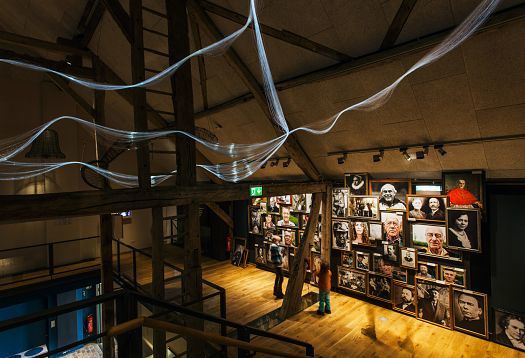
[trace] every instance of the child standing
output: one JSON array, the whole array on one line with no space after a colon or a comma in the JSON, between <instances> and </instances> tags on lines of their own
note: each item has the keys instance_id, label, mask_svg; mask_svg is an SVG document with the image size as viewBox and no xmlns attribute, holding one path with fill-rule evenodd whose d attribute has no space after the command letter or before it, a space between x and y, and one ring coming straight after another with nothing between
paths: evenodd
<instances>
[{"instance_id":1,"label":"child standing","mask_svg":"<svg viewBox=\"0 0 525 358\"><path fill-rule=\"evenodd\" d=\"M330 314L331 312L330 300L331 280L331 272L327 263L323 262L321 265L320 271L318 276L319 278L318 284L319 290L319 308L317 312L319 315Z\"/></svg>"}]
</instances>

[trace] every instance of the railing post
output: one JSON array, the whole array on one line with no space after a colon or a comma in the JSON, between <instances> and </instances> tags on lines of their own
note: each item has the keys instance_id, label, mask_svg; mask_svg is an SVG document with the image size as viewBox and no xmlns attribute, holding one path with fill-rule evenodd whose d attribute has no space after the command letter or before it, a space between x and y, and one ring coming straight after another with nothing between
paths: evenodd
<instances>
[{"instance_id":1,"label":"railing post","mask_svg":"<svg viewBox=\"0 0 525 358\"><path fill-rule=\"evenodd\" d=\"M224 288L220 292L220 316L222 319L226 319L226 292ZM226 336L227 332L227 327L225 324L221 324L221 334L222 336Z\"/></svg>"},{"instance_id":2,"label":"railing post","mask_svg":"<svg viewBox=\"0 0 525 358\"><path fill-rule=\"evenodd\" d=\"M49 243L51 244L48 244L48 251L49 269L49 276L52 276L54 273L54 254L53 243Z\"/></svg>"},{"instance_id":3,"label":"railing post","mask_svg":"<svg viewBox=\"0 0 525 358\"><path fill-rule=\"evenodd\" d=\"M133 256L132 268L133 270L133 279L135 290L137 287L137 275L136 258L136 250L134 249L132 250Z\"/></svg>"},{"instance_id":4,"label":"railing post","mask_svg":"<svg viewBox=\"0 0 525 358\"><path fill-rule=\"evenodd\" d=\"M306 345L306 356L309 357L314 357L314 347L312 345L308 345L307 347Z\"/></svg>"},{"instance_id":5,"label":"railing post","mask_svg":"<svg viewBox=\"0 0 525 358\"><path fill-rule=\"evenodd\" d=\"M238 339L249 343L250 341L250 335L249 331L247 327L240 327L242 328L237 328L237 337ZM238 358L246 358L251 356L250 351L238 348Z\"/></svg>"},{"instance_id":6,"label":"railing post","mask_svg":"<svg viewBox=\"0 0 525 358\"><path fill-rule=\"evenodd\" d=\"M115 337L118 343L119 357L123 357L138 358L142 357L142 328L138 328ZM136 318L138 317L138 302L136 298L133 294L127 293L118 297L116 304L116 312L117 324L121 324Z\"/></svg>"},{"instance_id":7,"label":"railing post","mask_svg":"<svg viewBox=\"0 0 525 358\"><path fill-rule=\"evenodd\" d=\"M120 241L117 241L117 271L120 278L121 276L121 258L120 245Z\"/></svg>"}]
</instances>

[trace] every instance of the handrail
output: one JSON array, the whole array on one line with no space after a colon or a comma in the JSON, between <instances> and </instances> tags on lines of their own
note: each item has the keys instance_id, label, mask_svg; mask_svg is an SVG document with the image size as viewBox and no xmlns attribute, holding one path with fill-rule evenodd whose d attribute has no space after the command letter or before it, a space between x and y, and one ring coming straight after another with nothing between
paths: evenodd
<instances>
[{"instance_id":1,"label":"handrail","mask_svg":"<svg viewBox=\"0 0 525 358\"><path fill-rule=\"evenodd\" d=\"M5 249L0 250L0 253L10 251L26 249L38 247L43 246L55 245L57 244L73 242L91 239L97 238L101 237L98 234L97 236L93 236L87 237L68 240L53 242L38 244L32 245L13 248Z\"/></svg>"},{"instance_id":2,"label":"handrail","mask_svg":"<svg viewBox=\"0 0 525 358\"><path fill-rule=\"evenodd\" d=\"M162 330L184 336L191 336L191 337L221 345L232 346L241 349L269 354L274 356L294 358L301 358L305 356L280 351L260 345L246 342L239 340L210 333L205 333L199 330L167 322L145 317L140 317L110 328L107 332L108 336L116 336L141 327L145 327Z\"/></svg>"}]
</instances>

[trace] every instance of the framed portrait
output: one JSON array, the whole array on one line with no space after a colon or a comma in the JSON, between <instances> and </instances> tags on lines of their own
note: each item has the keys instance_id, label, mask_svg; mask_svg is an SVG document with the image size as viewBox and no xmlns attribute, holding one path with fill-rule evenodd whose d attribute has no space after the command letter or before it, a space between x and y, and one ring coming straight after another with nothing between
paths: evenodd
<instances>
[{"instance_id":1,"label":"framed portrait","mask_svg":"<svg viewBox=\"0 0 525 358\"><path fill-rule=\"evenodd\" d=\"M377 241L381 241L383 238L383 224L380 222L374 222L370 221L368 222L370 243L375 246L377 243Z\"/></svg>"},{"instance_id":2,"label":"framed portrait","mask_svg":"<svg viewBox=\"0 0 525 358\"><path fill-rule=\"evenodd\" d=\"M448 256L448 252L445 247L447 246L445 225L420 223L411 223L411 231L412 245L415 247L424 249L425 253L433 256L444 257Z\"/></svg>"},{"instance_id":3,"label":"framed portrait","mask_svg":"<svg viewBox=\"0 0 525 358\"><path fill-rule=\"evenodd\" d=\"M278 202L277 197L269 197L266 204L267 204L266 211L269 213L280 214L280 205Z\"/></svg>"},{"instance_id":4,"label":"framed portrait","mask_svg":"<svg viewBox=\"0 0 525 358\"><path fill-rule=\"evenodd\" d=\"M397 280L397 282L408 283L408 272L406 268L404 268L397 266L393 266L392 276L395 283Z\"/></svg>"},{"instance_id":5,"label":"framed portrait","mask_svg":"<svg viewBox=\"0 0 525 358\"><path fill-rule=\"evenodd\" d=\"M465 171L443 172L442 176L443 188L443 194L448 196L450 207L473 208L483 208L485 177L485 172L482 170L476 170L474 171Z\"/></svg>"},{"instance_id":6,"label":"framed portrait","mask_svg":"<svg viewBox=\"0 0 525 358\"><path fill-rule=\"evenodd\" d=\"M487 294L475 292L469 290L452 287L453 317L454 329L463 332L487 339L488 339L488 317L487 312L488 308L487 299Z\"/></svg>"},{"instance_id":7,"label":"framed portrait","mask_svg":"<svg viewBox=\"0 0 525 358\"><path fill-rule=\"evenodd\" d=\"M293 195L292 196L292 201L291 210L295 212L305 212L307 211L306 202L306 194L295 194Z\"/></svg>"},{"instance_id":8,"label":"framed portrait","mask_svg":"<svg viewBox=\"0 0 525 358\"><path fill-rule=\"evenodd\" d=\"M291 213L291 206L281 205L280 208L280 213L281 217L279 218L277 222L277 226L283 226L298 227L299 225L299 218Z\"/></svg>"},{"instance_id":9,"label":"framed portrait","mask_svg":"<svg viewBox=\"0 0 525 358\"><path fill-rule=\"evenodd\" d=\"M445 215L447 206L447 196L439 195L430 196L416 195L407 195L407 202L408 206L407 217L409 221L430 221L443 222L447 219Z\"/></svg>"},{"instance_id":10,"label":"framed portrait","mask_svg":"<svg viewBox=\"0 0 525 358\"><path fill-rule=\"evenodd\" d=\"M263 231L266 230L270 229L274 229L276 226L277 219L276 221L276 219L278 216L267 213L262 213L261 215L262 227Z\"/></svg>"},{"instance_id":11,"label":"framed portrait","mask_svg":"<svg viewBox=\"0 0 525 358\"><path fill-rule=\"evenodd\" d=\"M452 308L451 301L450 286L438 281L432 281L420 278L416 278L416 318L424 321L450 329L452 329L453 323L451 308Z\"/></svg>"},{"instance_id":12,"label":"framed portrait","mask_svg":"<svg viewBox=\"0 0 525 358\"><path fill-rule=\"evenodd\" d=\"M525 348L518 343L523 342L525 335L525 315L517 314L494 308L494 319L493 340L498 343L520 351L525 352Z\"/></svg>"},{"instance_id":13,"label":"framed portrait","mask_svg":"<svg viewBox=\"0 0 525 358\"><path fill-rule=\"evenodd\" d=\"M248 216L249 224L249 232L250 234L259 235L263 235L262 227L261 214L260 207L256 206L250 206L249 209L249 218Z\"/></svg>"},{"instance_id":14,"label":"framed portrait","mask_svg":"<svg viewBox=\"0 0 525 358\"><path fill-rule=\"evenodd\" d=\"M392 308L397 311L400 311L407 314L415 316L416 314L415 300L416 296L415 290L415 286L397 283L398 282L393 282L393 304Z\"/></svg>"},{"instance_id":15,"label":"framed portrait","mask_svg":"<svg viewBox=\"0 0 525 358\"><path fill-rule=\"evenodd\" d=\"M270 229L265 229L263 230L264 240L268 241L272 241L272 237L278 233L277 231L277 227Z\"/></svg>"},{"instance_id":16,"label":"framed portrait","mask_svg":"<svg viewBox=\"0 0 525 358\"><path fill-rule=\"evenodd\" d=\"M266 254L264 250L264 245L254 244L255 256L255 260L256 264L262 264L266 265L267 263L266 258Z\"/></svg>"},{"instance_id":17,"label":"framed portrait","mask_svg":"<svg viewBox=\"0 0 525 358\"><path fill-rule=\"evenodd\" d=\"M388 242L397 244L404 247L404 232L403 228L404 226L403 222L404 214L399 212L398 213L392 212L381 212L381 220L383 227L383 240Z\"/></svg>"},{"instance_id":18,"label":"framed portrait","mask_svg":"<svg viewBox=\"0 0 525 358\"><path fill-rule=\"evenodd\" d=\"M285 246L280 246L282 258L282 270L285 271L289 271L289 256L290 248Z\"/></svg>"},{"instance_id":19,"label":"framed portrait","mask_svg":"<svg viewBox=\"0 0 525 358\"><path fill-rule=\"evenodd\" d=\"M332 215L335 217L346 217L347 213L348 199L348 188L334 188L332 191Z\"/></svg>"},{"instance_id":20,"label":"framed portrait","mask_svg":"<svg viewBox=\"0 0 525 358\"><path fill-rule=\"evenodd\" d=\"M370 270L370 254L366 252L356 251L355 254L355 267L358 269L368 271Z\"/></svg>"},{"instance_id":21,"label":"framed portrait","mask_svg":"<svg viewBox=\"0 0 525 358\"><path fill-rule=\"evenodd\" d=\"M277 201L279 205L284 205L291 206L292 204L292 196L290 195L283 195L281 196L277 196Z\"/></svg>"},{"instance_id":22,"label":"framed portrait","mask_svg":"<svg viewBox=\"0 0 525 358\"><path fill-rule=\"evenodd\" d=\"M369 177L368 173L359 173L355 174L349 173L345 173L344 180L344 186L348 188L350 195L367 195L368 193L369 181Z\"/></svg>"},{"instance_id":23,"label":"framed portrait","mask_svg":"<svg viewBox=\"0 0 525 358\"><path fill-rule=\"evenodd\" d=\"M341 251L341 266L349 268L352 268L354 263L353 251L348 252L344 251Z\"/></svg>"},{"instance_id":24,"label":"framed portrait","mask_svg":"<svg viewBox=\"0 0 525 358\"><path fill-rule=\"evenodd\" d=\"M281 244L285 246L294 247L298 246L298 235L297 230L289 227L277 227L280 232L282 240L281 239Z\"/></svg>"},{"instance_id":25,"label":"framed portrait","mask_svg":"<svg viewBox=\"0 0 525 358\"><path fill-rule=\"evenodd\" d=\"M439 269L439 265L433 263L421 261L418 261L416 276L416 277L423 278L429 280L436 280L439 278L438 273L439 275L438 267Z\"/></svg>"},{"instance_id":26,"label":"framed portrait","mask_svg":"<svg viewBox=\"0 0 525 358\"><path fill-rule=\"evenodd\" d=\"M345 250L349 251L351 247L349 235L349 222L340 220L333 220L332 224L332 228L333 248L341 250Z\"/></svg>"},{"instance_id":27,"label":"framed portrait","mask_svg":"<svg viewBox=\"0 0 525 358\"><path fill-rule=\"evenodd\" d=\"M311 246L311 250L317 252L321 252L321 233L320 231L316 231L313 236L313 242ZM300 243L303 239L304 231L300 231Z\"/></svg>"},{"instance_id":28,"label":"framed portrait","mask_svg":"<svg viewBox=\"0 0 525 358\"><path fill-rule=\"evenodd\" d=\"M348 196L347 216L355 218L362 218L366 219L379 220L378 198L374 196Z\"/></svg>"},{"instance_id":29,"label":"framed portrait","mask_svg":"<svg viewBox=\"0 0 525 358\"><path fill-rule=\"evenodd\" d=\"M379 197L379 210L394 211L407 211L406 196L407 194L411 194L411 183L410 179L370 179L370 187L369 191L370 195Z\"/></svg>"},{"instance_id":30,"label":"framed portrait","mask_svg":"<svg viewBox=\"0 0 525 358\"><path fill-rule=\"evenodd\" d=\"M315 285L317 285L319 281L319 275L322 261L320 253L312 252L311 253L311 259L310 257L311 265L310 263L311 271L311 283Z\"/></svg>"},{"instance_id":31,"label":"framed portrait","mask_svg":"<svg viewBox=\"0 0 525 358\"><path fill-rule=\"evenodd\" d=\"M264 244L264 250L265 254L266 264L270 265L272 263L271 258L271 253L270 249L271 243L267 242L265 243Z\"/></svg>"},{"instance_id":32,"label":"framed portrait","mask_svg":"<svg viewBox=\"0 0 525 358\"><path fill-rule=\"evenodd\" d=\"M400 250L401 264L400 262L401 267L403 267L411 269L416 269L417 267L417 253L416 249L413 248L401 247Z\"/></svg>"},{"instance_id":33,"label":"framed portrait","mask_svg":"<svg viewBox=\"0 0 525 358\"><path fill-rule=\"evenodd\" d=\"M383 258L385 261L397 263L399 260L399 245L395 243L393 243L386 241L382 241L382 252Z\"/></svg>"},{"instance_id":34,"label":"framed portrait","mask_svg":"<svg viewBox=\"0 0 525 358\"><path fill-rule=\"evenodd\" d=\"M353 220L349 222L350 238L352 245L376 246L376 241L370 238L370 232L369 223L366 221Z\"/></svg>"},{"instance_id":35,"label":"framed portrait","mask_svg":"<svg viewBox=\"0 0 525 358\"><path fill-rule=\"evenodd\" d=\"M240 266L242 264L243 256L247 246L247 240L244 238L236 237L235 236L234 241L233 249L231 257L231 263L236 266Z\"/></svg>"},{"instance_id":36,"label":"framed portrait","mask_svg":"<svg viewBox=\"0 0 525 358\"><path fill-rule=\"evenodd\" d=\"M449 208L447 211L447 219L446 223L447 227L448 245L451 248L459 250L475 252L481 252L481 227L480 210L476 209L458 208Z\"/></svg>"},{"instance_id":37,"label":"framed portrait","mask_svg":"<svg viewBox=\"0 0 525 358\"><path fill-rule=\"evenodd\" d=\"M370 268L371 270L375 272L386 276L391 277L393 276L393 272L394 266L390 263L385 261L382 254L377 253L373 253L372 256L372 264Z\"/></svg>"},{"instance_id":38,"label":"framed portrait","mask_svg":"<svg viewBox=\"0 0 525 358\"><path fill-rule=\"evenodd\" d=\"M362 294L366 294L367 280L367 272L364 272L346 267L338 266L338 287L342 289Z\"/></svg>"},{"instance_id":39,"label":"framed portrait","mask_svg":"<svg viewBox=\"0 0 525 358\"><path fill-rule=\"evenodd\" d=\"M265 197L256 197L251 199L251 206L257 206L261 207L261 204L264 204L264 207L266 207L267 198Z\"/></svg>"},{"instance_id":40,"label":"framed portrait","mask_svg":"<svg viewBox=\"0 0 525 358\"><path fill-rule=\"evenodd\" d=\"M440 267L440 279L446 283L446 284L453 285L465 288L466 286L466 272L464 268L451 267L442 265Z\"/></svg>"},{"instance_id":41,"label":"framed portrait","mask_svg":"<svg viewBox=\"0 0 525 358\"><path fill-rule=\"evenodd\" d=\"M387 302L392 302L392 278L380 274L374 273L369 272L368 277L367 296L376 299Z\"/></svg>"}]
</instances>

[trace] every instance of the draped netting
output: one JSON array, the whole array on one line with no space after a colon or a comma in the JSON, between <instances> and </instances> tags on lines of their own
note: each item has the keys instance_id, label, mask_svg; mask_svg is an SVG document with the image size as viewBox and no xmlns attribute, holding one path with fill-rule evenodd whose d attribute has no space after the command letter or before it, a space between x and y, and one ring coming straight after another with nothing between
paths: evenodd
<instances>
[{"instance_id":1,"label":"draped netting","mask_svg":"<svg viewBox=\"0 0 525 358\"><path fill-rule=\"evenodd\" d=\"M56 118L37 128L17 136L0 140L0 180L13 180L30 178L69 165L86 166L111 181L124 186L138 186L137 176L119 173L81 162L34 163L20 162L11 159L28 147L44 130L61 120L70 120L89 130L97 132L96 140L131 149L135 148L137 143L155 139L181 135L189 137L209 150L233 159L229 162L209 165L196 164L225 181L237 182L252 175L280 149L291 134L301 131L317 135L325 134L332 130L340 119L349 119L351 111L372 111L381 107L389 100L396 87L408 76L415 71L437 60L456 48L472 35L490 15L501 0L484 0L475 8L473 12L440 43L432 49L390 85L369 97L327 118L290 130L280 102L266 54L256 8L256 0L251 0L247 21L240 29L220 40L192 53L159 73L141 82L128 85L105 84L82 79L40 66L8 59L0 59L1 62L37 71L49 72L91 89L109 91L151 86L170 76L186 62L195 56L208 55L216 55L228 49L240 35L252 25L263 82L263 87L271 119L283 134L267 141L249 144L227 143L213 143L186 132L175 130L164 130L143 132L127 131L106 127L72 116L63 116ZM171 175L151 176L152 185L157 185L175 174L177 170L173 170Z\"/></svg>"}]
</instances>

